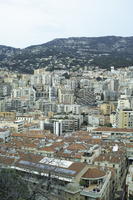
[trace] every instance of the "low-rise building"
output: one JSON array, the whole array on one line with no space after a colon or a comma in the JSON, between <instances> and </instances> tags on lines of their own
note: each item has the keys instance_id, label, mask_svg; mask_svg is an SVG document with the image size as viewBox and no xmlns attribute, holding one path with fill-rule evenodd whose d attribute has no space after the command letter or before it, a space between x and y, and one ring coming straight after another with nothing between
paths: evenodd
<instances>
[{"instance_id":1,"label":"low-rise building","mask_svg":"<svg viewBox=\"0 0 133 200\"><path fill-rule=\"evenodd\" d=\"M6 129L0 128L0 140L1 138L4 143L7 142L11 141L10 140L10 134L11 136L10 130Z\"/></svg>"},{"instance_id":2,"label":"low-rise building","mask_svg":"<svg viewBox=\"0 0 133 200\"><path fill-rule=\"evenodd\" d=\"M24 122L20 120L16 121L1 121L0 123L0 127L7 127L11 130L17 132L23 132L24 128Z\"/></svg>"},{"instance_id":3,"label":"low-rise building","mask_svg":"<svg viewBox=\"0 0 133 200\"><path fill-rule=\"evenodd\" d=\"M15 120L16 118L16 113L14 112L0 112L0 119L3 120Z\"/></svg>"},{"instance_id":4,"label":"low-rise building","mask_svg":"<svg viewBox=\"0 0 133 200\"><path fill-rule=\"evenodd\" d=\"M92 135L94 136L98 136L96 137L102 138L102 136L108 136L108 139L116 141L115 140L123 141L129 139L133 136L133 129L119 128L102 127L97 127L99 128L96 128L92 130Z\"/></svg>"},{"instance_id":5,"label":"low-rise building","mask_svg":"<svg viewBox=\"0 0 133 200\"><path fill-rule=\"evenodd\" d=\"M100 110L101 114L106 115L110 115L112 111L113 112L115 109L115 108L113 104L109 103L104 103L100 105Z\"/></svg>"},{"instance_id":6,"label":"low-rise building","mask_svg":"<svg viewBox=\"0 0 133 200\"><path fill-rule=\"evenodd\" d=\"M133 128L133 110L131 109L125 109L121 110L118 110L117 113L116 127L121 128Z\"/></svg>"},{"instance_id":7,"label":"low-rise building","mask_svg":"<svg viewBox=\"0 0 133 200\"><path fill-rule=\"evenodd\" d=\"M22 179L26 181L29 187L33 190L34 188L38 189L42 194L48 194L50 199L54 198L55 200L59 199L66 200L72 199L73 200L98 200L103 200L101 199L111 200L110 194L112 188L110 187L111 175L111 171L106 171L93 166L90 166L84 163L74 162L52 158L44 157L40 156L36 156L32 154L26 155L23 154L23 157L13 157L9 156L4 159L0 159L0 167L7 167L16 170L18 174L22 177Z\"/></svg>"},{"instance_id":8,"label":"low-rise building","mask_svg":"<svg viewBox=\"0 0 133 200\"><path fill-rule=\"evenodd\" d=\"M126 150L124 146L119 146L116 144L112 144L112 146L110 142L110 146L109 144L107 144L102 147L103 151L94 161L94 165L101 167L103 167L103 169L107 168L114 169L115 174L115 178L113 184L114 189L114 193L117 194L115 197L116 200L119 196L120 199L125 189L125 183L127 171L127 165Z\"/></svg>"}]
</instances>

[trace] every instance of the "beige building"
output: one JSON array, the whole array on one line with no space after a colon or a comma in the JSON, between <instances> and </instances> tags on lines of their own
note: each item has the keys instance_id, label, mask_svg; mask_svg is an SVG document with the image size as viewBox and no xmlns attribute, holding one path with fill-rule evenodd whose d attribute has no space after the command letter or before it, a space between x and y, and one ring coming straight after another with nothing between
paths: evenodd
<instances>
[{"instance_id":1,"label":"beige building","mask_svg":"<svg viewBox=\"0 0 133 200\"><path fill-rule=\"evenodd\" d=\"M100 105L100 110L101 114L105 115L109 115L115 110L115 106L113 104L109 103L105 103Z\"/></svg>"},{"instance_id":2,"label":"beige building","mask_svg":"<svg viewBox=\"0 0 133 200\"><path fill-rule=\"evenodd\" d=\"M24 122L22 121L1 121L0 123L0 127L8 127L13 133L14 131L18 133L21 132L19 133L23 132L24 128Z\"/></svg>"},{"instance_id":3,"label":"beige building","mask_svg":"<svg viewBox=\"0 0 133 200\"><path fill-rule=\"evenodd\" d=\"M122 110L118 110L116 116L117 117L116 120L116 127L121 128L133 128L133 110L131 109L124 109Z\"/></svg>"},{"instance_id":4,"label":"beige building","mask_svg":"<svg viewBox=\"0 0 133 200\"><path fill-rule=\"evenodd\" d=\"M16 113L14 112L0 112L0 119L3 120L3 119L10 120L15 120L16 118Z\"/></svg>"}]
</instances>

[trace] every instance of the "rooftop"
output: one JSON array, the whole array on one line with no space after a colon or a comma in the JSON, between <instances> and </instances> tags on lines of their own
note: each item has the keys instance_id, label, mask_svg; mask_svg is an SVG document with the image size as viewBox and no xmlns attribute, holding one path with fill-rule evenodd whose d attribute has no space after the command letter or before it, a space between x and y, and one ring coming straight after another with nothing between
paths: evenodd
<instances>
[{"instance_id":1,"label":"rooftop","mask_svg":"<svg viewBox=\"0 0 133 200\"><path fill-rule=\"evenodd\" d=\"M82 178L87 179L98 179L104 177L106 175L105 171L102 170L97 168L89 168L86 173L82 176Z\"/></svg>"},{"instance_id":2,"label":"rooftop","mask_svg":"<svg viewBox=\"0 0 133 200\"><path fill-rule=\"evenodd\" d=\"M133 132L133 129L120 128L116 128L104 127L98 127L100 128L93 129L92 132L103 132L101 131L105 132L103 131L108 132L126 132L124 133L129 132Z\"/></svg>"}]
</instances>

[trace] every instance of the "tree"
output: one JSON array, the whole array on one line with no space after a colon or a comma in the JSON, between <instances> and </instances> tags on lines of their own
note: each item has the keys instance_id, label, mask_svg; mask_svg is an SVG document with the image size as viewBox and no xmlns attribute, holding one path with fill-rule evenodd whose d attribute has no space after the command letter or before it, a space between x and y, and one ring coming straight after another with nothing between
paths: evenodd
<instances>
[{"instance_id":1,"label":"tree","mask_svg":"<svg viewBox=\"0 0 133 200\"><path fill-rule=\"evenodd\" d=\"M27 185L26 184L16 172L15 170L7 169L2 169L0 172L0 199L3 200L23 200L27 199L29 194Z\"/></svg>"},{"instance_id":2,"label":"tree","mask_svg":"<svg viewBox=\"0 0 133 200\"><path fill-rule=\"evenodd\" d=\"M104 99L104 94L102 92L101 97L102 102Z\"/></svg>"},{"instance_id":3,"label":"tree","mask_svg":"<svg viewBox=\"0 0 133 200\"><path fill-rule=\"evenodd\" d=\"M65 78L66 79L70 79L70 75L68 73L64 73L63 75Z\"/></svg>"}]
</instances>

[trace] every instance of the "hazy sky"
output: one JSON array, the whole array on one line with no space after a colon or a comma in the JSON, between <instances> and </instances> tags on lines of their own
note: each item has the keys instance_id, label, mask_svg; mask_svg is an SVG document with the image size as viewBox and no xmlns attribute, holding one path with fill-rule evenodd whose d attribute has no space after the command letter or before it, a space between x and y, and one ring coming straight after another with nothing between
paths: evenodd
<instances>
[{"instance_id":1,"label":"hazy sky","mask_svg":"<svg viewBox=\"0 0 133 200\"><path fill-rule=\"evenodd\" d=\"M65 37L78 36L80 37L85 36L89 37L98 36L112 35L123 36L132 36L133 34L132 19L133 21L133 0L0 0L0 44L23 48L30 45L37 44L41 44L56 38Z\"/></svg>"}]
</instances>

